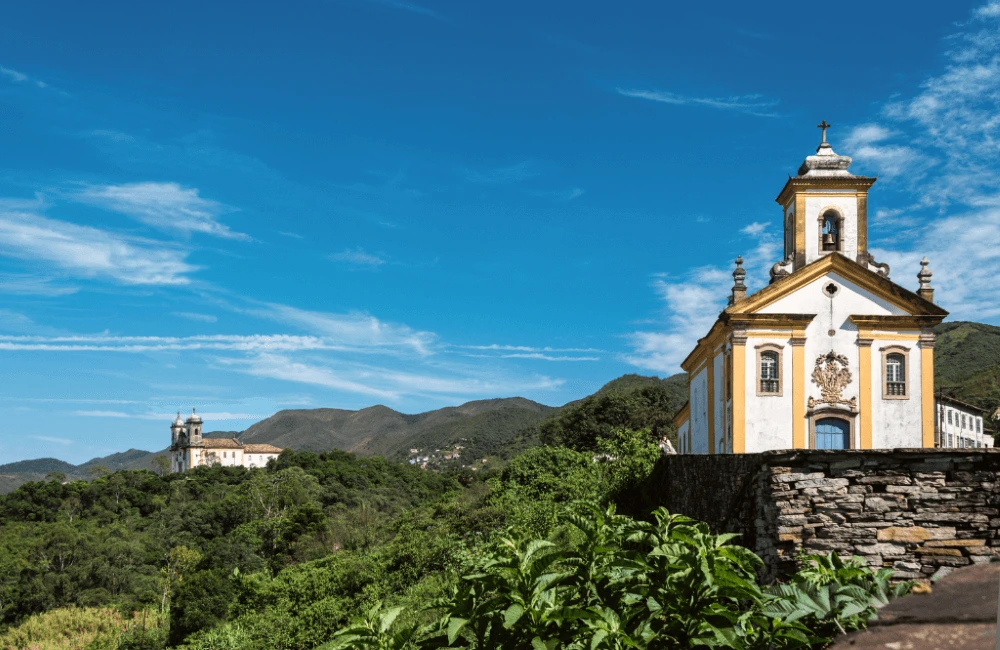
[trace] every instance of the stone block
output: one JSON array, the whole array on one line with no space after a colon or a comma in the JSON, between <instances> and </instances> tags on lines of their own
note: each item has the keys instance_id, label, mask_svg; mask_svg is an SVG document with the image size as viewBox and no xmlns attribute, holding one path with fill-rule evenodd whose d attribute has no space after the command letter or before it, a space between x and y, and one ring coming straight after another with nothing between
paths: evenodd
<instances>
[{"instance_id":1,"label":"stone block","mask_svg":"<svg viewBox=\"0 0 1000 650\"><path fill-rule=\"evenodd\" d=\"M786 472L788 473L774 474L772 476L772 482L779 483L787 483L815 479L820 479L825 477L825 474L821 472L809 473L802 473ZM771 468L773 473L775 468Z\"/></svg>"},{"instance_id":2,"label":"stone block","mask_svg":"<svg viewBox=\"0 0 1000 650\"><path fill-rule=\"evenodd\" d=\"M927 556L938 556L943 557L947 556L960 557L963 555L960 550L952 548L946 548L922 546L915 549L915 553Z\"/></svg>"},{"instance_id":3,"label":"stone block","mask_svg":"<svg viewBox=\"0 0 1000 650\"><path fill-rule=\"evenodd\" d=\"M920 570L921 566L918 562L904 561L898 560L893 563L893 568L900 571L909 571L916 572Z\"/></svg>"},{"instance_id":4,"label":"stone block","mask_svg":"<svg viewBox=\"0 0 1000 650\"><path fill-rule=\"evenodd\" d=\"M923 493L936 492L936 489L912 485L886 485L886 492L891 493L895 493L911 495L918 495Z\"/></svg>"},{"instance_id":5,"label":"stone block","mask_svg":"<svg viewBox=\"0 0 1000 650\"><path fill-rule=\"evenodd\" d=\"M851 483L847 478L828 478L824 477L799 481L794 483L794 487L800 490L804 488L809 488L846 487Z\"/></svg>"},{"instance_id":6,"label":"stone block","mask_svg":"<svg viewBox=\"0 0 1000 650\"><path fill-rule=\"evenodd\" d=\"M896 526L878 530L876 537L879 541L888 541L910 543L921 543L927 540L936 540L952 538L955 536L956 532L955 528L948 527L936 528L927 528L920 526Z\"/></svg>"},{"instance_id":7,"label":"stone block","mask_svg":"<svg viewBox=\"0 0 1000 650\"><path fill-rule=\"evenodd\" d=\"M969 539L951 539L947 540L929 540L923 543L925 547L980 547L985 546L985 540Z\"/></svg>"},{"instance_id":8,"label":"stone block","mask_svg":"<svg viewBox=\"0 0 1000 650\"><path fill-rule=\"evenodd\" d=\"M884 543L870 544L872 545L860 544L855 545L855 549L860 553L864 555L868 555L879 554L885 556L900 556L906 554L906 547L897 545Z\"/></svg>"},{"instance_id":9,"label":"stone block","mask_svg":"<svg viewBox=\"0 0 1000 650\"><path fill-rule=\"evenodd\" d=\"M870 476L860 477L856 479L856 483L864 485L912 485L912 479L907 476L894 476L876 475L874 476Z\"/></svg>"}]
</instances>

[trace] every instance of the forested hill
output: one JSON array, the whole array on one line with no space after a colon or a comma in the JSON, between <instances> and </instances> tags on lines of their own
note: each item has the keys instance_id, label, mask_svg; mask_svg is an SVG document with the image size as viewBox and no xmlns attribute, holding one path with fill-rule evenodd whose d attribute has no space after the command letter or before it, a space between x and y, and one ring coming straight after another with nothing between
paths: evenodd
<instances>
[{"instance_id":1,"label":"forested hill","mask_svg":"<svg viewBox=\"0 0 1000 650\"><path fill-rule=\"evenodd\" d=\"M938 325L935 349L935 382L937 389L966 402L977 406L985 411L991 411L1000 405L1000 327L979 323L958 321Z\"/></svg>"}]
</instances>

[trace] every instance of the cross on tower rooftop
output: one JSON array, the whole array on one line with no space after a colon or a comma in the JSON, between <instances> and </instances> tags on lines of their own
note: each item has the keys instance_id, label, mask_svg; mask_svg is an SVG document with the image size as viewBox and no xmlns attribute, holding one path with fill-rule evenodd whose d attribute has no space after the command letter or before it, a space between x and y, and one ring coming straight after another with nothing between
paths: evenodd
<instances>
[{"instance_id":1,"label":"cross on tower rooftop","mask_svg":"<svg viewBox=\"0 0 1000 650\"><path fill-rule=\"evenodd\" d=\"M833 125L827 123L824 119L821 123L816 126L822 130L822 143L827 143L827 134L826 136L827 129Z\"/></svg>"}]
</instances>

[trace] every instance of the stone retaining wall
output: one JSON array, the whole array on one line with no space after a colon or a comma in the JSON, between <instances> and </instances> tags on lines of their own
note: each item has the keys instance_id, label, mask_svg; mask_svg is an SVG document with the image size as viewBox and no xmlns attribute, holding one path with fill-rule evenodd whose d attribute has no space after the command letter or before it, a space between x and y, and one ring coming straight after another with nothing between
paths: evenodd
<instances>
[{"instance_id":1,"label":"stone retaining wall","mask_svg":"<svg viewBox=\"0 0 1000 650\"><path fill-rule=\"evenodd\" d=\"M703 456L681 455L663 458L647 488L655 490L657 502L671 510L705 520L718 532L740 532L743 544L753 548L766 562L765 579L770 580L795 570L798 550L863 556L871 566L894 568L897 579L925 579L946 574L954 567L990 561L1000 544L1000 449L950 450L901 449L862 451L791 451L737 456Z\"/></svg>"}]
</instances>

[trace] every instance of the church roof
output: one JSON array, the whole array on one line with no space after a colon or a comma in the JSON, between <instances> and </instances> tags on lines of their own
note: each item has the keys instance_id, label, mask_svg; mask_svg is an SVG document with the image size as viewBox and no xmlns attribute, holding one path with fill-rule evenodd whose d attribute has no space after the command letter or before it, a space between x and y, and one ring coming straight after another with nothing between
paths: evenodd
<instances>
[{"instance_id":1,"label":"church roof","mask_svg":"<svg viewBox=\"0 0 1000 650\"><path fill-rule=\"evenodd\" d=\"M256 444L247 444L242 446L245 453L280 453L284 450L275 446L268 444Z\"/></svg>"},{"instance_id":2,"label":"church roof","mask_svg":"<svg viewBox=\"0 0 1000 650\"><path fill-rule=\"evenodd\" d=\"M203 440L201 447L213 449L239 449L244 447L239 441L234 438L208 438Z\"/></svg>"},{"instance_id":3,"label":"church roof","mask_svg":"<svg viewBox=\"0 0 1000 650\"><path fill-rule=\"evenodd\" d=\"M723 315L753 314L768 305L830 272L835 273L914 316L930 316L942 318L948 315L947 311L930 301L838 253L833 253L824 256L780 279L724 310Z\"/></svg>"}]
</instances>

